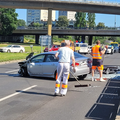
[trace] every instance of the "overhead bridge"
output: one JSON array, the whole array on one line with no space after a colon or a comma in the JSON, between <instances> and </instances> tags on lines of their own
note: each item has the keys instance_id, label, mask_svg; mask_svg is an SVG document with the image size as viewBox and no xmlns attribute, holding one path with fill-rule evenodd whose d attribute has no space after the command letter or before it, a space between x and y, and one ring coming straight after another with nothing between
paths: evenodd
<instances>
[{"instance_id":1,"label":"overhead bridge","mask_svg":"<svg viewBox=\"0 0 120 120\"><path fill-rule=\"evenodd\" d=\"M114 14L118 14L119 16L120 12L120 3L114 2L110 3L112 2L103 2L105 1L101 2L97 1L96 2L91 0L0 0L0 7L3 8L14 8L31 9L46 9L46 10L50 9L54 10L69 11L87 12L96 13Z\"/></svg>"},{"instance_id":2,"label":"overhead bridge","mask_svg":"<svg viewBox=\"0 0 120 120\"><path fill-rule=\"evenodd\" d=\"M100 29L98 30L90 29L86 30L88 29L52 29L52 35L70 35L74 36L78 35L83 36L81 35L90 36L120 36L120 30L106 30L102 29L104 30ZM18 29L14 31L13 30L13 35L17 35L15 34L20 35L47 35L47 28L45 29Z\"/></svg>"},{"instance_id":3,"label":"overhead bridge","mask_svg":"<svg viewBox=\"0 0 120 120\"><path fill-rule=\"evenodd\" d=\"M119 31L111 31L111 30L107 32L108 31L94 30L96 31L92 30L52 30L52 10L68 11L85 12L96 13L113 14L120 15L120 3L96 2L89 0L0 0L0 8L11 8L32 9L43 9L48 10L48 29L46 30L17 30L12 33L17 34L17 32L20 34L36 34L36 36L40 35L41 34L54 35L62 34L62 35L66 34L67 35L95 35L95 36L99 35L108 36L108 35L119 36ZM92 41L92 37L90 37L90 41ZM24 33L21 32L25 31L24 32ZM37 38L38 40L38 37Z\"/></svg>"}]
</instances>

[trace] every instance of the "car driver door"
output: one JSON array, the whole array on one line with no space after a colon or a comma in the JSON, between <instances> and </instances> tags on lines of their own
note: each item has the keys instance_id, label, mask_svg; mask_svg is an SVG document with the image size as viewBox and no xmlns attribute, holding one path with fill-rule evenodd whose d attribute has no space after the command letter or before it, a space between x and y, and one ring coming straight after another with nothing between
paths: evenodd
<instances>
[{"instance_id":1,"label":"car driver door","mask_svg":"<svg viewBox=\"0 0 120 120\"><path fill-rule=\"evenodd\" d=\"M47 55L44 63L43 64L43 75L48 76L53 76L55 72L57 69L58 61L53 54L48 54L50 55Z\"/></svg>"},{"instance_id":2,"label":"car driver door","mask_svg":"<svg viewBox=\"0 0 120 120\"><path fill-rule=\"evenodd\" d=\"M44 61L45 55L39 55L31 59L28 65L27 66L28 72L30 75L34 75L38 76L43 74L43 66L42 65Z\"/></svg>"}]
</instances>

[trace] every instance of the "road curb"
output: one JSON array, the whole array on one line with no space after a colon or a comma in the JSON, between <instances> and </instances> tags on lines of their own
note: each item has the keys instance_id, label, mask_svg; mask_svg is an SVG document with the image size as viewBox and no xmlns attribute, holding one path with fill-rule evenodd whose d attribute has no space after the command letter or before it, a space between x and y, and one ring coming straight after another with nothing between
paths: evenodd
<instances>
[{"instance_id":1,"label":"road curb","mask_svg":"<svg viewBox=\"0 0 120 120\"><path fill-rule=\"evenodd\" d=\"M25 59L21 59L23 60L14 60L10 61L0 62L0 65L5 64L13 63L18 62L25 61Z\"/></svg>"}]
</instances>

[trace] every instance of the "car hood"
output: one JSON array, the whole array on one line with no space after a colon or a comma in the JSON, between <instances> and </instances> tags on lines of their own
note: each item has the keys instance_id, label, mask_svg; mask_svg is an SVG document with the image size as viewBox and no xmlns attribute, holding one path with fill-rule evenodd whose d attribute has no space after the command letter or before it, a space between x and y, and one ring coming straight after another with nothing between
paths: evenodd
<instances>
[{"instance_id":1,"label":"car hood","mask_svg":"<svg viewBox=\"0 0 120 120\"><path fill-rule=\"evenodd\" d=\"M1 48L0 49L8 49L8 47L3 47Z\"/></svg>"},{"instance_id":2,"label":"car hood","mask_svg":"<svg viewBox=\"0 0 120 120\"><path fill-rule=\"evenodd\" d=\"M34 54L34 52L31 52L26 58L26 60L30 59Z\"/></svg>"}]
</instances>

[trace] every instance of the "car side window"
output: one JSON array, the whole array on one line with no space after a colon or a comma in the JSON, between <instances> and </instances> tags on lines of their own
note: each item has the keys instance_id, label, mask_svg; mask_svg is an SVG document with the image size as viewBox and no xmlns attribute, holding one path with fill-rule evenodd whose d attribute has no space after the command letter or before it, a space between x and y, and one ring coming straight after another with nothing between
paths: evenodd
<instances>
[{"instance_id":1,"label":"car side window","mask_svg":"<svg viewBox=\"0 0 120 120\"><path fill-rule=\"evenodd\" d=\"M31 60L29 61L35 63L40 63L44 61L45 55L40 55L35 57Z\"/></svg>"},{"instance_id":2,"label":"car side window","mask_svg":"<svg viewBox=\"0 0 120 120\"><path fill-rule=\"evenodd\" d=\"M58 61L55 57L54 55L47 55L46 58L45 62L58 62Z\"/></svg>"},{"instance_id":3,"label":"car side window","mask_svg":"<svg viewBox=\"0 0 120 120\"><path fill-rule=\"evenodd\" d=\"M16 46L16 48L20 48L20 46Z\"/></svg>"}]
</instances>

